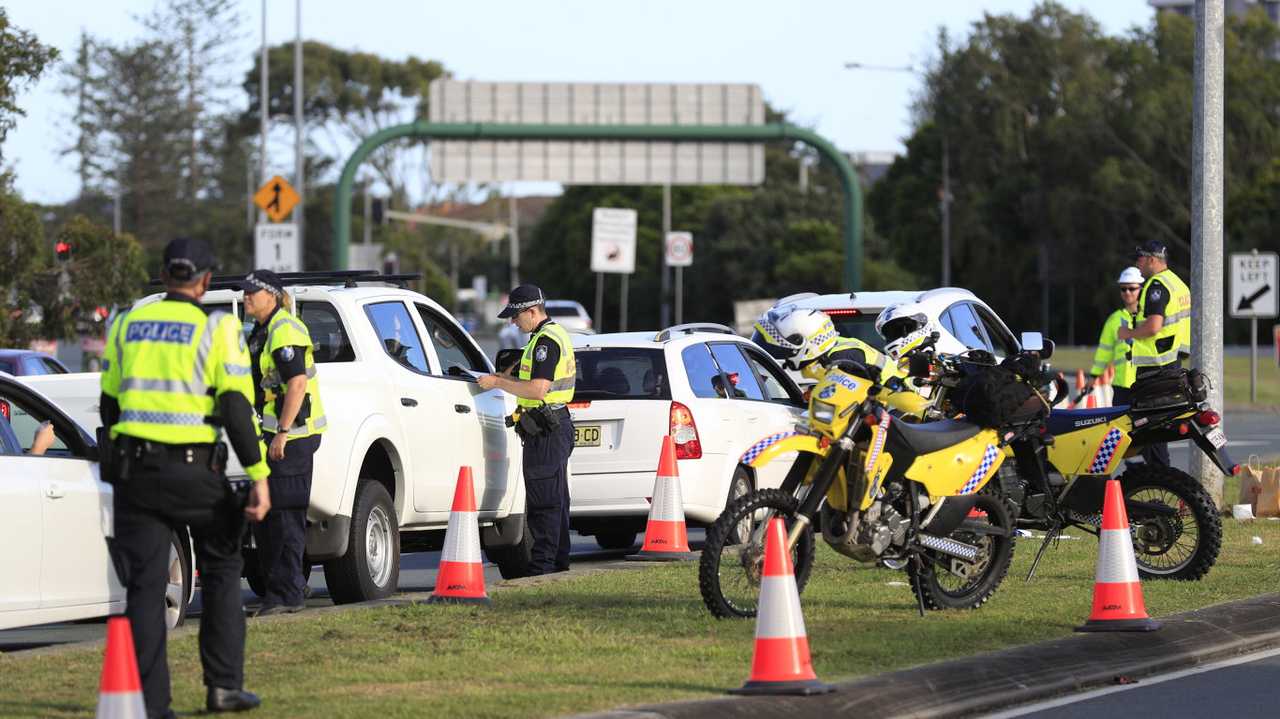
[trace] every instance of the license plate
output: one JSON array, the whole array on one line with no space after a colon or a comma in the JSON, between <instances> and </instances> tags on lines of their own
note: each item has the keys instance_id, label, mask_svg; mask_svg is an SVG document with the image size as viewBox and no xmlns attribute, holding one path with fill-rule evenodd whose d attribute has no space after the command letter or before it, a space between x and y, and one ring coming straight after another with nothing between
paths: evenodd
<instances>
[{"instance_id":1,"label":"license plate","mask_svg":"<svg viewBox=\"0 0 1280 719\"><path fill-rule=\"evenodd\" d=\"M1215 449L1220 449L1227 444L1227 439L1224 432L1221 428L1215 428L1204 435Z\"/></svg>"},{"instance_id":2,"label":"license plate","mask_svg":"<svg viewBox=\"0 0 1280 719\"><path fill-rule=\"evenodd\" d=\"M598 447L601 443L601 425L575 425L574 430L574 447Z\"/></svg>"}]
</instances>

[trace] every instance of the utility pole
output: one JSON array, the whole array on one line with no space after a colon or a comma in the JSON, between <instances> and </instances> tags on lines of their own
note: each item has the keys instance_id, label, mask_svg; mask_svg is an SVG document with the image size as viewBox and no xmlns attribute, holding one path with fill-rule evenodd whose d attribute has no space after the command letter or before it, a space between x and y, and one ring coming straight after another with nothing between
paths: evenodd
<instances>
[{"instance_id":1,"label":"utility pole","mask_svg":"<svg viewBox=\"0 0 1280 719\"><path fill-rule=\"evenodd\" d=\"M519 270L519 256L520 252L518 222L518 202L514 192L509 197L510 239L510 280L512 288L520 285Z\"/></svg>"},{"instance_id":2,"label":"utility pole","mask_svg":"<svg viewBox=\"0 0 1280 719\"><path fill-rule=\"evenodd\" d=\"M1210 404L1220 410L1225 409L1223 390L1223 308L1224 112L1224 0L1195 0L1195 24L1192 150L1191 227L1192 363L1211 379ZM1223 476L1204 453L1192 452L1190 473L1205 485L1219 506L1223 506Z\"/></svg>"},{"instance_id":3,"label":"utility pole","mask_svg":"<svg viewBox=\"0 0 1280 719\"><path fill-rule=\"evenodd\" d=\"M268 56L267 33L267 0L262 1L262 39L260 65L260 128L261 142L259 164L259 182L264 183L269 179L267 175L268 108ZM259 211L259 222L265 222L265 211Z\"/></svg>"},{"instance_id":4,"label":"utility pole","mask_svg":"<svg viewBox=\"0 0 1280 719\"><path fill-rule=\"evenodd\" d=\"M662 243L660 273L660 317L659 328L665 328L671 326L671 307L669 298L670 290L670 269L667 264L666 253L666 239L671 231L671 185L667 183L662 186ZM625 318L622 324L625 328Z\"/></svg>"},{"instance_id":5,"label":"utility pole","mask_svg":"<svg viewBox=\"0 0 1280 719\"><path fill-rule=\"evenodd\" d=\"M296 0L296 31L294 61L294 80L295 146L295 187L300 199L294 210L294 221L297 227L298 241L298 269L305 269L305 252L304 211L306 196L304 188L305 184L304 128L303 115L303 51L301 27L302 12L301 7L301 0Z\"/></svg>"}]
</instances>

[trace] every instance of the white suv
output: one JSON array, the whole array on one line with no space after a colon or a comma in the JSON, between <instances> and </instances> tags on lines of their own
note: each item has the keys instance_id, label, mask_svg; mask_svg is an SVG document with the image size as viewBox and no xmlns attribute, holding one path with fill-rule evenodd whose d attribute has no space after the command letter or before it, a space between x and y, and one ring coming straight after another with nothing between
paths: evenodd
<instances>
[{"instance_id":1,"label":"white suv","mask_svg":"<svg viewBox=\"0 0 1280 719\"><path fill-rule=\"evenodd\" d=\"M806 293L783 298L779 303L793 303L801 307L821 310L830 316L841 336L858 338L881 350L886 342L876 332L875 321L882 310L891 305L907 302L914 303L942 329L937 346L940 352L958 353L968 349L985 349L1001 359L1017 352L1019 348L1018 341L994 310L970 291L958 288L938 288L925 291L889 291L818 295L814 293Z\"/></svg>"},{"instance_id":2,"label":"white suv","mask_svg":"<svg viewBox=\"0 0 1280 719\"><path fill-rule=\"evenodd\" d=\"M576 434L571 464L571 526L580 533L595 536L599 546L612 549L630 547L645 528L663 436L670 434L675 440L685 517L692 526L704 526L715 521L728 501L758 487L777 487L782 481L789 463L776 461L759 475L737 461L754 442L769 434L792 431L805 410L799 389L775 361L752 343L720 325L693 324L673 327L656 334L651 332L572 336L578 368L574 401L570 406Z\"/></svg>"}]
</instances>

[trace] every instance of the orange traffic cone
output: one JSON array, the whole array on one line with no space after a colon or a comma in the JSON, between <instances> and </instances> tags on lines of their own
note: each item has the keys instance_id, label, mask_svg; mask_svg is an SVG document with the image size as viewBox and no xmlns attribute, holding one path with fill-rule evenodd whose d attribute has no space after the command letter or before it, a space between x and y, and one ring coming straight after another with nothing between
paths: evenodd
<instances>
[{"instance_id":1,"label":"orange traffic cone","mask_svg":"<svg viewBox=\"0 0 1280 719\"><path fill-rule=\"evenodd\" d=\"M1160 623L1149 618L1145 608L1120 481L1116 478L1107 481L1091 614L1085 624L1075 629L1084 632L1117 631L1153 631L1160 628Z\"/></svg>"},{"instance_id":2,"label":"orange traffic cone","mask_svg":"<svg viewBox=\"0 0 1280 719\"><path fill-rule=\"evenodd\" d=\"M1075 386L1076 396L1075 407L1079 408L1084 400L1084 391L1086 384L1085 374L1082 369L1077 371Z\"/></svg>"},{"instance_id":3,"label":"orange traffic cone","mask_svg":"<svg viewBox=\"0 0 1280 719\"><path fill-rule=\"evenodd\" d=\"M471 468L463 465L460 469L434 590L427 603L451 603L488 604L492 603L486 592L481 555L476 505Z\"/></svg>"},{"instance_id":4,"label":"orange traffic cone","mask_svg":"<svg viewBox=\"0 0 1280 719\"><path fill-rule=\"evenodd\" d=\"M644 561L673 561L694 559L700 555L689 551L680 484L673 440L670 435L665 435L663 442L653 493L653 497L642 548L637 554L626 556L627 560Z\"/></svg>"},{"instance_id":5,"label":"orange traffic cone","mask_svg":"<svg viewBox=\"0 0 1280 719\"><path fill-rule=\"evenodd\" d=\"M141 686L130 622L126 616L113 616L108 620L106 645L100 684L100 693L96 714L97 719L143 719L147 716Z\"/></svg>"},{"instance_id":6,"label":"orange traffic cone","mask_svg":"<svg viewBox=\"0 0 1280 719\"><path fill-rule=\"evenodd\" d=\"M812 667L810 653L790 553L787 549L787 535L783 519L776 517L771 520L766 533L765 553L759 600L753 660L750 678L741 688L729 691L734 694L772 694L809 695L831 692L835 687L818 681Z\"/></svg>"}]
</instances>

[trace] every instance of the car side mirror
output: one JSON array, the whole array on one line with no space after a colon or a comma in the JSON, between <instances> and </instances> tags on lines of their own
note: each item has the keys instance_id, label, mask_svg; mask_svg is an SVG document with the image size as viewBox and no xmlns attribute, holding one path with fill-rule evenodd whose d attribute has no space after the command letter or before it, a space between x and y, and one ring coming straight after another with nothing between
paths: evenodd
<instances>
[{"instance_id":1,"label":"car side mirror","mask_svg":"<svg viewBox=\"0 0 1280 719\"><path fill-rule=\"evenodd\" d=\"M1043 349L1043 336L1038 332L1023 332L1021 335L1021 343L1023 351L1034 352L1041 352Z\"/></svg>"}]
</instances>

